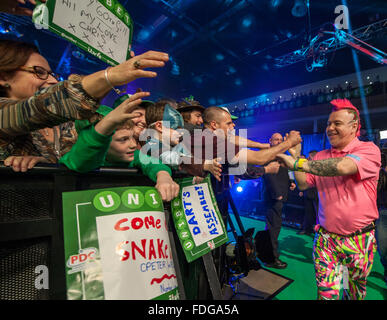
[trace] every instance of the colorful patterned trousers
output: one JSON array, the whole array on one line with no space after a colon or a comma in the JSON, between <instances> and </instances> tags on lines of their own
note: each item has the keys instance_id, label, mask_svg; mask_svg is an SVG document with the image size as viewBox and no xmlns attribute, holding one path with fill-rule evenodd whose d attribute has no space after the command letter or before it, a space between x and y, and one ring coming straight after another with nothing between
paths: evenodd
<instances>
[{"instance_id":1,"label":"colorful patterned trousers","mask_svg":"<svg viewBox=\"0 0 387 320\"><path fill-rule=\"evenodd\" d=\"M318 300L335 300L339 299L340 293L340 289L343 288L343 299L360 300L364 299L366 294L366 280L372 268L376 248L375 231L373 230L357 236L349 237L342 236L328 232L319 226L316 226L316 233L314 241L314 246L313 255L318 291ZM343 279L343 285L341 284Z\"/></svg>"}]
</instances>

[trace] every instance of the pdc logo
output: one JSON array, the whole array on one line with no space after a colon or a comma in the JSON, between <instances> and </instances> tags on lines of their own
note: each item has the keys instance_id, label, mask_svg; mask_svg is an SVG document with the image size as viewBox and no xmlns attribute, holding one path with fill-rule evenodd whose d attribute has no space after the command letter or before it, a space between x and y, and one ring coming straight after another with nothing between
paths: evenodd
<instances>
[{"instance_id":1,"label":"pdc logo","mask_svg":"<svg viewBox=\"0 0 387 320\"><path fill-rule=\"evenodd\" d=\"M98 252L96 248L86 248L84 249L80 249L78 254L70 256L67 262L67 267L71 268L75 268L88 262L93 261L94 261L97 256Z\"/></svg>"}]
</instances>

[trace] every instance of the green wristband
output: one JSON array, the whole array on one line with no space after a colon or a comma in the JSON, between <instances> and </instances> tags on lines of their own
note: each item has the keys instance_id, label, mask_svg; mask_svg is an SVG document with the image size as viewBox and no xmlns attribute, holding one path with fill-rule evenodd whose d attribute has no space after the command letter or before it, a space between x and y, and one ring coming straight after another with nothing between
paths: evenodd
<instances>
[{"instance_id":1,"label":"green wristband","mask_svg":"<svg viewBox=\"0 0 387 320\"><path fill-rule=\"evenodd\" d=\"M298 157L294 163L294 167L293 168L294 170L292 171L297 171L298 170L297 167L299 159Z\"/></svg>"}]
</instances>

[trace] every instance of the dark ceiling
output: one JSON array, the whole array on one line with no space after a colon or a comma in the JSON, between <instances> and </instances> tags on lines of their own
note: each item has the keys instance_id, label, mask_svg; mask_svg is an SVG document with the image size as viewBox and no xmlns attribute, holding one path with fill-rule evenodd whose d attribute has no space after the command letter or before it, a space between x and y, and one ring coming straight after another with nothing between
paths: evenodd
<instances>
[{"instance_id":1,"label":"dark ceiling","mask_svg":"<svg viewBox=\"0 0 387 320\"><path fill-rule=\"evenodd\" d=\"M258 95L350 73L355 72L350 48L345 48L337 51L329 56L329 64L324 68L311 72L307 72L304 61L282 68L274 67L275 58L301 48L305 43L307 27L307 16L295 17L291 13L295 0L120 0L134 20L133 50L138 54L150 50L164 51L170 54L172 60L165 68L158 70L159 75L157 79L136 80L132 88L140 87L144 90L150 90L154 99L163 96L167 96L179 99L192 95L205 106L227 103ZM52 68L65 76L69 73L88 73L105 68L105 64L86 54L87 59L81 60L74 55L78 48L45 31L36 30L26 17L15 18L1 13L1 20L16 27L19 33L24 34L20 39L37 43L42 53L49 61ZM348 0L347 4L353 30L387 18L387 0ZM311 26L312 38L316 35L322 25L333 24L337 15L334 11L336 6L341 5L343 1L331 0L310 0ZM387 33L377 33L367 42L384 51L387 52ZM375 68L380 65L368 57L359 55L361 69Z\"/></svg>"}]
</instances>

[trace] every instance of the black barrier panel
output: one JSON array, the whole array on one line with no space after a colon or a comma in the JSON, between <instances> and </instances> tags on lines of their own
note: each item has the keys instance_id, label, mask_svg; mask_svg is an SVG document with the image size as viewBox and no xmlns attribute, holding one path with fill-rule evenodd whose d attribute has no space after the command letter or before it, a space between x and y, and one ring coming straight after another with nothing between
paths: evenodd
<instances>
[{"instance_id":1,"label":"black barrier panel","mask_svg":"<svg viewBox=\"0 0 387 320\"><path fill-rule=\"evenodd\" d=\"M139 186L154 186L154 182L143 175L138 173L137 169L105 169L85 174L79 174L68 170L67 168L49 165L43 165L30 170L25 173L16 173L11 169L0 164L0 299L13 300L20 300L66 299L65 267L63 233L62 210L62 192L134 185ZM48 289L43 288L43 281L39 282L39 276L43 274L45 267L48 272Z\"/></svg>"},{"instance_id":2,"label":"black barrier panel","mask_svg":"<svg viewBox=\"0 0 387 320\"><path fill-rule=\"evenodd\" d=\"M49 289L44 289L37 281L42 269L49 265L50 247L50 237L39 238L2 242L0 244L0 300L46 300L50 298Z\"/></svg>"}]
</instances>

